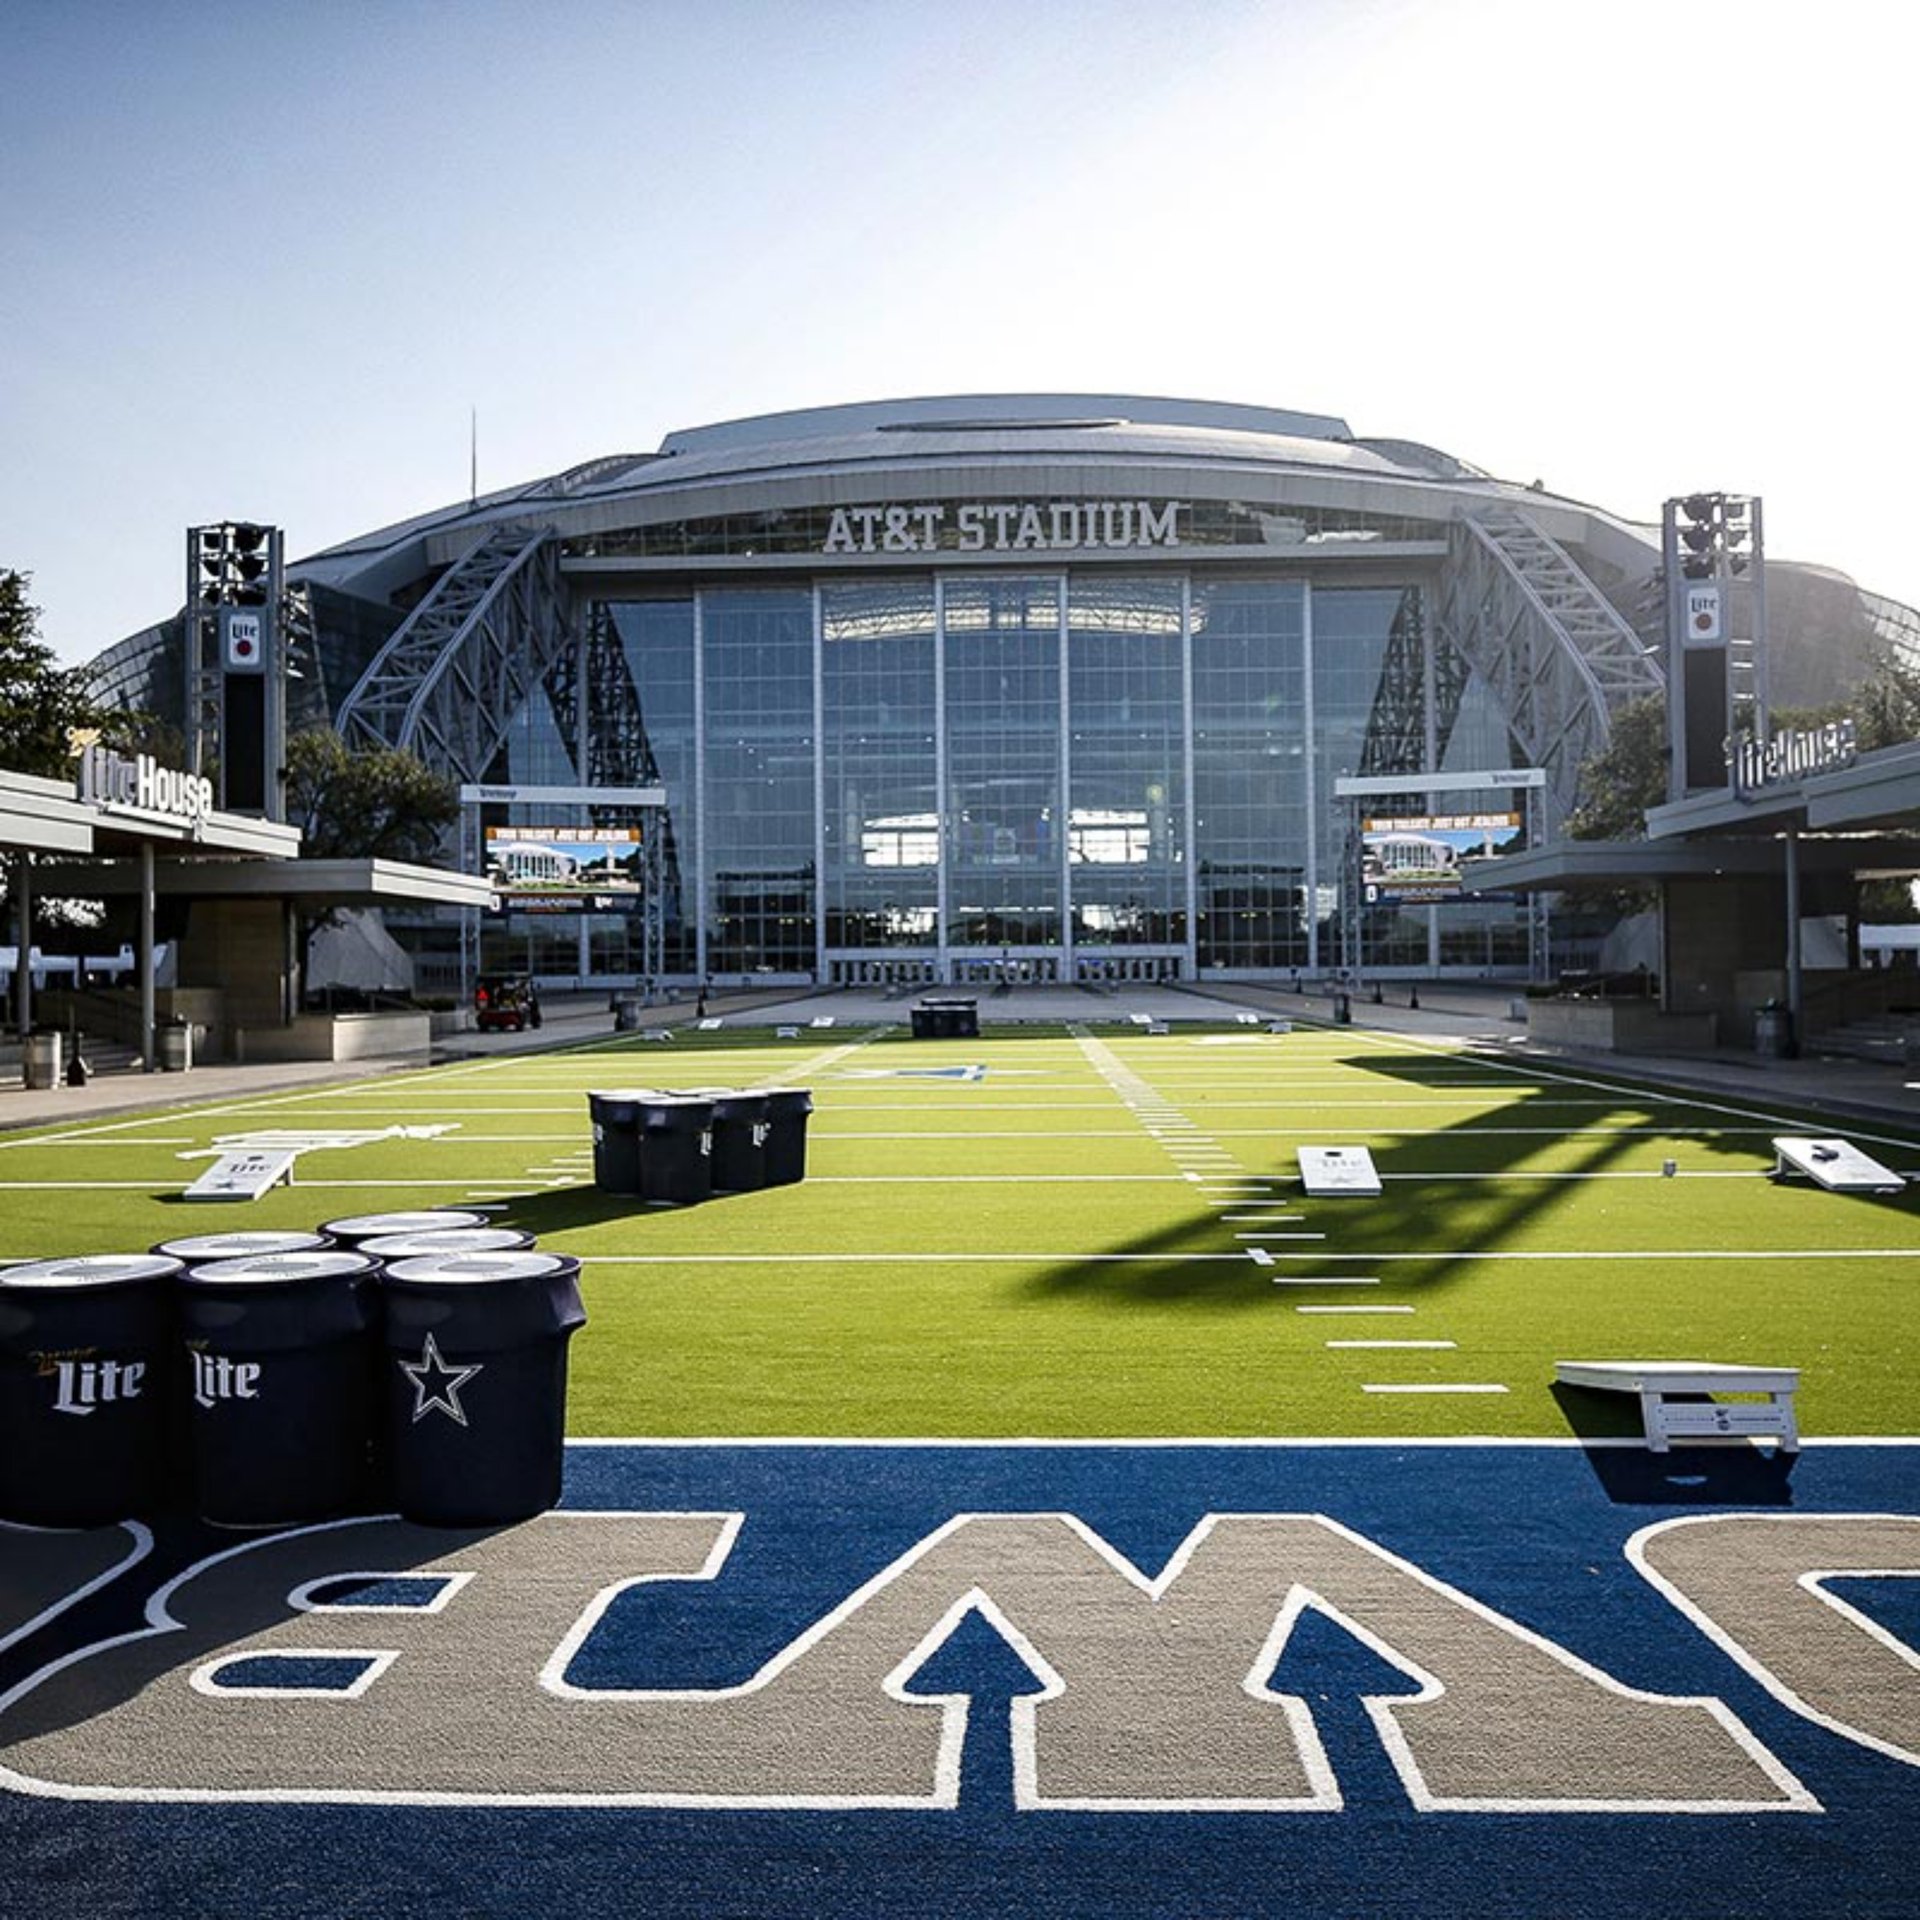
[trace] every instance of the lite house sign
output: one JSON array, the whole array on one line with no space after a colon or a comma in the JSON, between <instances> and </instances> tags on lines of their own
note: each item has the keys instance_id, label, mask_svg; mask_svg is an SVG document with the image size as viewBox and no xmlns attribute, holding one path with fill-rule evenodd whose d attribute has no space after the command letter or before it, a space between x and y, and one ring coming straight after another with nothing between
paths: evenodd
<instances>
[{"instance_id":1,"label":"lite house sign","mask_svg":"<svg viewBox=\"0 0 1920 1920\"><path fill-rule=\"evenodd\" d=\"M199 831L213 812L214 794L210 779L162 765L145 752L129 758L96 743L81 750L76 784L77 798L107 811L131 813L185 823Z\"/></svg>"}]
</instances>

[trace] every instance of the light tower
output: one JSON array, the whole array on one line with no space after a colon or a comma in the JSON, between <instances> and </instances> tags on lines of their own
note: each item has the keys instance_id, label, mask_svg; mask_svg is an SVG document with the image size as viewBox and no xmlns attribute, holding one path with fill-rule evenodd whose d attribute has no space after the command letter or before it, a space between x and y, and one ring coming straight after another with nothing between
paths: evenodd
<instances>
[{"instance_id":1,"label":"light tower","mask_svg":"<svg viewBox=\"0 0 1920 1920\"><path fill-rule=\"evenodd\" d=\"M189 529L187 539L187 598L185 619L187 760L193 773L216 771L221 809L283 820L286 722L286 654L282 624L284 595L282 535L278 529L251 522L224 522Z\"/></svg>"},{"instance_id":2,"label":"light tower","mask_svg":"<svg viewBox=\"0 0 1920 1920\"><path fill-rule=\"evenodd\" d=\"M1733 741L1744 731L1763 741L1769 728L1762 511L1758 497L1706 491L1669 499L1663 507L1663 559L1665 584L1670 758L1669 799L1733 783Z\"/></svg>"}]
</instances>

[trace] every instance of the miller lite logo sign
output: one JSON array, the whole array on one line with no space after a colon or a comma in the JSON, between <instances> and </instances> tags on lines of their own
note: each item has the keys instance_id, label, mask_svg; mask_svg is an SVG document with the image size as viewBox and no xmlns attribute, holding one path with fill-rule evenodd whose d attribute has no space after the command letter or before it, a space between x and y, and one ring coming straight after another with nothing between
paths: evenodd
<instances>
[{"instance_id":1,"label":"miller lite logo sign","mask_svg":"<svg viewBox=\"0 0 1920 1920\"><path fill-rule=\"evenodd\" d=\"M1687 587L1684 635L1687 645L1705 645L1717 643L1723 639L1722 606L1720 589L1716 584Z\"/></svg>"},{"instance_id":2,"label":"miller lite logo sign","mask_svg":"<svg viewBox=\"0 0 1920 1920\"><path fill-rule=\"evenodd\" d=\"M103 1407L140 1398L146 1374L146 1363L76 1352L72 1354L47 1354L39 1356L38 1372L54 1384L53 1412L78 1417L88 1417Z\"/></svg>"},{"instance_id":3,"label":"miller lite logo sign","mask_svg":"<svg viewBox=\"0 0 1920 1920\"><path fill-rule=\"evenodd\" d=\"M228 608L220 612L223 663L228 672L262 672L265 665L264 621L260 612Z\"/></svg>"}]
</instances>

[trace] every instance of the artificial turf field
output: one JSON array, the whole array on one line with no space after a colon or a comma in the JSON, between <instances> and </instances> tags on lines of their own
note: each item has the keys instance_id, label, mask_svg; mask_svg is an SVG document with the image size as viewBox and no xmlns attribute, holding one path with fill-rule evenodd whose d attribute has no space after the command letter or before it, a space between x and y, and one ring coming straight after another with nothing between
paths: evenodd
<instances>
[{"instance_id":1,"label":"artificial turf field","mask_svg":"<svg viewBox=\"0 0 1920 1920\"><path fill-rule=\"evenodd\" d=\"M1769 1179L1774 1134L1841 1132L1902 1173L1920 1172L1915 1139L1477 1049L1354 1029L1083 1027L920 1043L886 1030L617 1041L0 1138L0 1258L139 1249L188 1231L298 1225L387 1207L479 1204L580 1258L588 1324L572 1346L567 1514L482 1542L374 1521L239 1543L181 1517L81 1536L0 1534L0 1834L30 1913L1257 1914L1911 1913L1920 1824L1920 1569L1914 1294L1920 1238L1914 1198L1841 1197ZM593 1189L589 1088L805 1084L816 1094L805 1183L680 1210L642 1209ZM1072 1662L1127 1639L1125 1592L1166 1592L1166 1623L1206 1613L1202 1575L1280 1516L1311 1515L1390 1561L1420 1605L1317 1590L1354 1568L1285 1580L1223 1673L1267 1710L1256 1728L1179 1721L1174 1670L1139 1650L1097 1680ZM1643 1356L1799 1366L1805 1454L1781 1461L1746 1448L1646 1455L1631 1400L1554 1389L1555 1359ZM1660 1732L1559 1728L1511 1670L1530 1635L1607 1678L1608 1697L1709 1698L1743 1730L1644 1780ZM434 1581L552 1593L548 1642L524 1622L455 1646L438 1687L410 1696L405 1656L357 1693L324 1676L422 1630ZM184 1208L177 1195L219 1140L311 1135L295 1185L245 1207ZM1450 1792L1443 1752L1392 1734L1392 1698L1471 1700L1484 1681L1486 1722L1463 1739L1495 1772ZM1384 1180L1378 1200L1303 1199L1294 1154L1310 1145L1367 1145ZM1790 1596L1733 1626L1709 1565L1662 1569L1660 1555L1701 1540ZM333 1641L284 1599L329 1568L417 1583L341 1602ZM648 1716L725 1703L732 1733L653 1732ZM1064 1704L1105 1689L1132 1703L1079 1737ZM1489 1610L1514 1630L1475 1653L1462 1623ZM1275 1564L1326 1547L1281 1528L1261 1551ZM227 1579L242 1592L201 1622L189 1602ZM1435 1590L1456 1631L1423 1642Z\"/></svg>"}]
</instances>

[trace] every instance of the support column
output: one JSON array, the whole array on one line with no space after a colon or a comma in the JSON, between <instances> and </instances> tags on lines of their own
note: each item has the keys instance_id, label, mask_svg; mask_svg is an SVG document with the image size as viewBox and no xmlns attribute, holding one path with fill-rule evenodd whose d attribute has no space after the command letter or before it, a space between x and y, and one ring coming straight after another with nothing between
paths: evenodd
<instances>
[{"instance_id":1,"label":"support column","mask_svg":"<svg viewBox=\"0 0 1920 1920\"><path fill-rule=\"evenodd\" d=\"M32 855L24 849L16 853L14 865L14 891L17 946L14 985L16 1027L23 1046L31 1031L33 1006L31 973L32 929Z\"/></svg>"},{"instance_id":2,"label":"support column","mask_svg":"<svg viewBox=\"0 0 1920 1920\"><path fill-rule=\"evenodd\" d=\"M1797 833L1789 828L1784 837L1784 869L1785 883L1787 1000L1792 1048L1797 1054L1803 1041L1803 987L1800 868Z\"/></svg>"},{"instance_id":3,"label":"support column","mask_svg":"<svg viewBox=\"0 0 1920 1920\"><path fill-rule=\"evenodd\" d=\"M157 1070L156 999L156 932L154 848L151 840L142 839L139 860L140 886L138 958L141 1012L141 1054L143 1071L150 1073Z\"/></svg>"}]
</instances>

